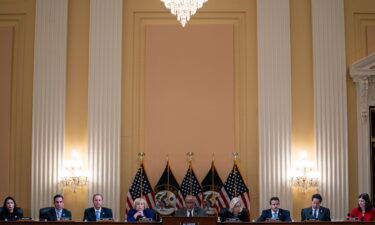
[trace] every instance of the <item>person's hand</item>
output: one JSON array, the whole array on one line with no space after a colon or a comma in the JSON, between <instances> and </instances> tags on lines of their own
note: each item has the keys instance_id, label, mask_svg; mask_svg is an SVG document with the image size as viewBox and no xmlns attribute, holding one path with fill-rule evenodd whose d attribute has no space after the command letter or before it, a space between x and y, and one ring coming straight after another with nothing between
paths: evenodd
<instances>
[{"instance_id":1,"label":"person's hand","mask_svg":"<svg viewBox=\"0 0 375 225\"><path fill-rule=\"evenodd\" d=\"M144 216L143 211L138 211L134 214L134 218L137 219L139 217L143 217Z\"/></svg>"}]
</instances>

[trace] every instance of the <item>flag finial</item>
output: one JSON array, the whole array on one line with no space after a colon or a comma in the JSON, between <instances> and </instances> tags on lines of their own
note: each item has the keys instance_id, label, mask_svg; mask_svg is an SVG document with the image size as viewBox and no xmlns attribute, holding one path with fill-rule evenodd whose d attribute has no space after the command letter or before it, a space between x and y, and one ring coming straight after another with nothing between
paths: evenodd
<instances>
[{"instance_id":1,"label":"flag finial","mask_svg":"<svg viewBox=\"0 0 375 225\"><path fill-rule=\"evenodd\" d=\"M191 162L194 154L193 152L188 152L187 154L189 162Z\"/></svg>"},{"instance_id":2,"label":"flag finial","mask_svg":"<svg viewBox=\"0 0 375 225\"><path fill-rule=\"evenodd\" d=\"M237 161L237 160L239 153L237 152L233 152L232 154L235 164Z\"/></svg>"},{"instance_id":3,"label":"flag finial","mask_svg":"<svg viewBox=\"0 0 375 225\"><path fill-rule=\"evenodd\" d=\"M145 156L145 153L143 152L139 152L138 154L138 158L141 164L143 163L143 160Z\"/></svg>"}]
</instances>

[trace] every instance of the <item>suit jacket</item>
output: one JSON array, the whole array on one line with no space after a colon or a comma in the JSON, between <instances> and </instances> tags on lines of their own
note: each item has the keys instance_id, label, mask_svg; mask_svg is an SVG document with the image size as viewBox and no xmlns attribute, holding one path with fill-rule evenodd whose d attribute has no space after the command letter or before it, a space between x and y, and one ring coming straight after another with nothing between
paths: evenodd
<instances>
[{"instance_id":1,"label":"suit jacket","mask_svg":"<svg viewBox=\"0 0 375 225\"><path fill-rule=\"evenodd\" d=\"M94 207L89 208L85 209L84 214L84 216L83 221L96 221L96 218L95 211ZM100 218L110 219L114 219L113 218L112 210L108 208L102 207L101 209Z\"/></svg>"},{"instance_id":2,"label":"suit jacket","mask_svg":"<svg viewBox=\"0 0 375 225\"><path fill-rule=\"evenodd\" d=\"M367 212L366 211L363 218L362 215L362 211L357 208L359 207L357 207L353 209L350 215L350 217L354 218L358 218L359 221L374 221L375 219L375 208L370 208L372 209Z\"/></svg>"},{"instance_id":3,"label":"suit jacket","mask_svg":"<svg viewBox=\"0 0 375 225\"><path fill-rule=\"evenodd\" d=\"M193 216L196 217L200 217L207 216L206 212L202 208L196 207L194 207L193 212ZM187 217L187 209L185 208L180 208L182 209L178 209L175 213L175 216L180 217Z\"/></svg>"},{"instance_id":4,"label":"suit jacket","mask_svg":"<svg viewBox=\"0 0 375 225\"><path fill-rule=\"evenodd\" d=\"M279 222L280 221L291 222L290 211L279 208L278 215ZM272 218L272 214L271 209L266 209L268 210L263 210L261 215L257 220L257 222L262 222Z\"/></svg>"},{"instance_id":5,"label":"suit jacket","mask_svg":"<svg viewBox=\"0 0 375 225\"><path fill-rule=\"evenodd\" d=\"M19 220L23 218L23 210L20 208L15 208L13 213L10 214L4 211L3 212L3 208L0 209L2 209L0 213L0 221L6 221L4 220L10 221L14 221Z\"/></svg>"},{"instance_id":6,"label":"suit jacket","mask_svg":"<svg viewBox=\"0 0 375 225\"><path fill-rule=\"evenodd\" d=\"M152 209L147 208L143 210L144 217L147 218L152 219L152 221L156 221L156 218L155 214ZM130 211L129 209L127 216L127 220L128 222L132 222L140 220L143 217L134 218L134 215L137 211L135 209L131 209Z\"/></svg>"},{"instance_id":7,"label":"suit jacket","mask_svg":"<svg viewBox=\"0 0 375 225\"><path fill-rule=\"evenodd\" d=\"M331 209L320 206L318 216L318 220L321 221L331 221L330 214L330 210ZM312 214L313 212L312 207L308 207L310 208L306 208L302 209L301 214L301 221L310 220L314 219Z\"/></svg>"},{"instance_id":8,"label":"suit jacket","mask_svg":"<svg viewBox=\"0 0 375 225\"><path fill-rule=\"evenodd\" d=\"M57 217L55 208L53 207L50 208L50 209L43 214L41 219L43 220L52 221L57 221ZM70 211L66 209L62 209L61 219L62 218L70 220L72 219L72 216Z\"/></svg>"},{"instance_id":9,"label":"suit jacket","mask_svg":"<svg viewBox=\"0 0 375 225\"><path fill-rule=\"evenodd\" d=\"M231 212L230 212L228 208L222 208L219 213L220 218L221 222L225 222L228 219L235 219L235 215ZM249 213L247 209L245 208L243 208L242 212L240 212L237 216L240 221L244 222L248 222L249 220Z\"/></svg>"}]
</instances>

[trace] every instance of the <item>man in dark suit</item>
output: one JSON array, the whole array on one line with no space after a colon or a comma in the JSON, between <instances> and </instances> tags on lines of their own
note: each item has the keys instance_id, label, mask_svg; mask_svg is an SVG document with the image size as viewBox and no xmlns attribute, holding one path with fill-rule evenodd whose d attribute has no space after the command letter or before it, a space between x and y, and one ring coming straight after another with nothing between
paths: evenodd
<instances>
[{"instance_id":1,"label":"man in dark suit","mask_svg":"<svg viewBox=\"0 0 375 225\"><path fill-rule=\"evenodd\" d=\"M276 220L280 221L291 222L291 219L289 210L285 210L278 207L280 207L280 201L278 197L272 197L269 202L270 204L270 209L263 210L261 215L257 220L257 222L261 222L269 220Z\"/></svg>"},{"instance_id":2,"label":"man in dark suit","mask_svg":"<svg viewBox=\"0 0 375 225\"><path fill-rule=\"evenodd\" d=\"M110 220L114 219L113 218L112 210L108 208L102 207L103 201L103 196L100 194L94 194L93 199L93 201L94 207L88 208L86 210L85 208L83 221L98 221L101 219Z\"/></svg>"},{"instance_id":3,"label":"man in dark suit","mask_svg":"<svg viewBox=\"0 0 375 225\"><path fill-rule=\"evenodd\" d=\"M45 220L50 221L69 220L73 219L70 211L64 208L64 198L62 195L58 194L54 196L54 207L52 207L44 212L44 214L40 217Z\"/></svg>"},{"instance_id":4,"label":"man in dark suit","mask_svg":"<svg viewBox=\"0 0 375 225\"><path fill-rule=\"evenodd\" d=\"M180 217L198 217L207 216L206 212L201 208L197 207L195 207L195 201L194 196L190 195L187 195L185 199L185 202L186 208L182 208L177 210L175 214L175 216Z\"/></svg>"},{"instance_id":5,"label":"man in dark suit","mask_svg":"<svg viewBox=\"0 0 375 225\"><path fill-rule=\"evenodd\" d=\"M312 206L307 208L302 209L301 214L301 221L310 220L329 221L331 221L329 208L324 208L326 207L321 206L322 198L320 194L314 194L312 197Z\"/></svg>"}]
</instances>

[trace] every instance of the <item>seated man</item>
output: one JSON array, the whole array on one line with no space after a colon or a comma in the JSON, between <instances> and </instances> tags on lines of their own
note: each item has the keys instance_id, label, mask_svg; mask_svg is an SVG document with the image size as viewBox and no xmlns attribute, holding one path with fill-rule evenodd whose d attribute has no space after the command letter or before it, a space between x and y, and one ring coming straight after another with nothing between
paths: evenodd
<instances>
[{"instance_id":1,"label":"seated man","mask_svg":"<svg viewBox=\"0 0 375 225\"><path fill-rule=\"evenodd\" d=\"M102 207L103 201L103 196L100 194L94 194L93 197L93 201L94 207L88 208L86 210L85 208L83 221L98 221L101 219L103 219L112 220L113 218L112 210L108 208Z\"/></svg>"},{"instance_id":2,"label":"seated man","mask_svg":"<svg viewBox=\"0 0 375 225\"><path fill-rule=\"evenodd\" d=\"M322 198L320 194L314 194L312 197L312 206L307 208L302 209L301 214L301 221L310 220L329 221L331 221L330 214L330 210L327 208L321 206Z\"/></svg>"},{"instance_id":3,"label":"seated man","mask_svg":"<svg viewBox=\"0 0 375 225\"><path fill-rule=\"evenodd\" d=\"M230 208L229 209L225 208L222 208L220 211L219 215L221 222L230 221L237 221L248 222L249 220L249 213L247 209L245 207L244 209L243 203L241 199L237 197L235 197L231 200L230 204Z\"/></svg>"},{"instance_id":4,"label":"seated man","mask_svg":"<svg viewBox=\"0 0 375 225\"><path fill-rule=\"evenodd\" d=\"M152 209L146 207L147 204L145 199L141 198L138 198L134 200L134 205L132 210L131 208L128 212L127 217L127 221L129 222L147 220L152 221L156 221L156 217Z\"/></svg>"},{"instance_id":5,"label":"seated man","mask_svg":"<svg viewBox=\"0 0 375 225\"><path fill-rule=\"evenodd\" d=\"M54 196L54 207L51 208L46 211L42 217L44 217L42 219L49 221L67 220L71 220L72 218L71 212L69 210L65 209L64 208L64 198L62 195L58 194Z\"/></svg>"},{"instance_id":6,"label":"seated man","mask_svg":"<svg viewBox=\"0 0 375 225\"><path fill-rule=\"evenodd\" d=\"M182 217L198 217L207 216L206 212L201 208L195 206L194 196L190 195L187 195L185 198L185 202L186 208L183 208L179 209L175 212L175 216Z\"/></svg>"},{"instance_id":7,"label":"seated man","mask_svg":"<svg viewBox=\"0 0 375 225\"><path fill-rule=\"evenodd\" d=\"M276 220L280 221L291 222L291 219L289 210L285 210L278 207L280 207L280 201L278 197L272 197L269 202L270 204L270 209L263 210L261 215L257 220L257 222L263 222L269 220Z\"/></svg>"}]
</instances>

